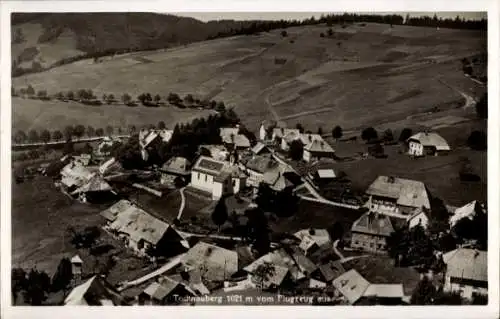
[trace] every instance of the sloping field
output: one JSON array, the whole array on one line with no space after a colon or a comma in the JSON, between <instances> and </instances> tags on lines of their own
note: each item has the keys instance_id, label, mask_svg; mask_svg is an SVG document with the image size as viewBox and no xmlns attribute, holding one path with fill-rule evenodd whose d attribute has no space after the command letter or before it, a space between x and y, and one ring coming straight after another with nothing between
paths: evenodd
<instances>
[{"instance_id":1,"label":"sloping field","mask_svg":"<svg viewBox=\"0 0 500 319\"><path fill-rule=\"evenodd\" d=\"M36 89L46 89L50 93L89 87L98 95L112 93L119 96L125 92L134 95L144 92L165 95L172 91L182 95L191 93L200 98L207 97L224 101L227 106L233 107L251 129L256 129L261 121L272 116L294 125L298 120L312 130L318 125L325 127L339 125L348 128L386 121L389 113L392 122L436 106L449 105L462 99L461 95L436 80L437 76L451 85L464 81L460 59L486 50L486 34L478 31L452 30L397 26L391 29L389 25L368 24L364 27L355 24L344 29L339 26L333 27L333 35L320 38L320 33L327 34L328 26L289 27L287 37L281 37L280 30L249 36L240 36L196 43L173 49L115 57L96 64L89 60L81 61L42 73L23 76L13 80L14 87L22 87L31 84Z\"/></svg>"},{"instance_id":2,"label":"sloping field","mask_svg":"<svg viewBox=\"0 0 500 319\"><path fill-rule=\"evenodd\" d=\"M68 125L76 125L80 124L86 126L90 125L96 128L104 128L107 126L126 128L130 125L134 125L138 127L144 126L152 124L156 125L160 121L164 121L168 127L174 127L177 122L188 122L195 118L205 116L213 112L206 110L180 109L173 107L129 107L121 105L115 105L89 106L76 103L68 103L57 101L44 101L13 98L12 123L13 130L28 130L32 129L39 130L47 129L52 130L61 130Z\"/></svg>"}]
</instances>

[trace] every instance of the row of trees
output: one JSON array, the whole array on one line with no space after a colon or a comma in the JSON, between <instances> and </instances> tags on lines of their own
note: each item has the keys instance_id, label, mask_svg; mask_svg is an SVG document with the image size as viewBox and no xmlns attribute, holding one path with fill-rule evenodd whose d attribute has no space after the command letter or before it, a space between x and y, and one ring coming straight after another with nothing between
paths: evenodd
<instances>
[{"instance_id":1,"label":"row of trees","mask_svg":"<svg viewBox=\"0 0 500 319\"><path fill-rule=\"evenodd\" d=\"M74 136L79 139L86 137L101 137L105 135L112 135L117 132L118 135L129 133L120 127L115 129L113 126L109 125L104 128L98 128L96 129L92 126L75 125L75 126L67 125L63 131L59 130L50 131L46 129L39 131L33 129L28 131L28 133L22 130L18 130L13 136L13 142L17 144L28 143L47 143L51 141L72 140ZM129 132L135 132L136 130L135 126L129 127Z\"/></svg>"},{"instance_id":2,"label":"row of trees","mask_svg":"<svg viewBox=\"0 0 500 319\"><path fill-rule=\"evenodd\" d=\"M18 90L13 86L11 90L11 96L17 96L26 97L34 99L49 100L53 98L62 101L77 101L84 104L91 105L101 105L105 103L109 105L113 104L119 101L114 94L103 94L100 100L91 89L80 89L75 92L71 91L65 92L60 91L52 96L48 95L47 90L39 90L37 93L33 87L29 84L27 88L22 88ZM150 93L142 93L137 96L137 100L144 106L151 107L156 107L162 105L166 105L162 100L181 108L189 107L194 108L201 107L207 109L214 109L220 112L224 111L226 107L223 101L218 101L214 100L194 98L192 94L187 94L183 99L176 93L171 93L164 99L159 94L153 95ZM127 106L137 106L137 104L130 94L126 93L120 97L120 101Z\"/></svg>"}]
</instances>

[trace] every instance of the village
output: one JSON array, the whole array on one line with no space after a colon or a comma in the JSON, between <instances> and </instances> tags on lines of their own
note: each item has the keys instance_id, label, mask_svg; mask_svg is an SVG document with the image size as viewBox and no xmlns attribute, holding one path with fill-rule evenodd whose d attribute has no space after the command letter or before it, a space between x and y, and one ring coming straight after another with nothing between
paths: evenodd
<instances>
[{"instance_id":1,"label":"village","mask_svg":"<svg viewBox=\"0 0 500 319\"><path fill-rule=\"evenodd\" d=\"M470 304L485 304L487 300L487 206L479 199L454 206L446 205L446 198L437 198L425 183L395 175L379 175L363 190L353 186L349 174L336 168L335 163L348 160L339 156L340 146L363 143L367 148L349 161L357 162L372 158L382 162L389 154L423 162L439 157L446 157L455 151L441 135L429 130L414 132L405 128L399 137L388 131L380 135L371 127L348 137L339 126L329 133L305 131L300 124L293 128L271 121L264 121L256 134L246 128L231 108L174 128L143 128L133 135L99 139L94 148L79 152L76 148L56 160L31 170L32 179L17 177L17 183L31 183L33 178L50 178L52 187L78 205L101 207L98 224L79 228L69 225L67 239L72 243L53 274L14 267L12 283L14 301L22 299L33 304L72 305L116 305L234 304L247 305L275 304L344 305Z\"/></svg>"}]
</instances>

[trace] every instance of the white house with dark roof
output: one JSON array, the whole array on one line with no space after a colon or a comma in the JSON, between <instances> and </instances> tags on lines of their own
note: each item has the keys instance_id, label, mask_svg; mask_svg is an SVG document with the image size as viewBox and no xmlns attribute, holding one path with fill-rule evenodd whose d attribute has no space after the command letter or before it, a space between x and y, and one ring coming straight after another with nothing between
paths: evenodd
<instances>
[{"instance_id":1,"label":"white house with dark roof","mask_svg":"<svg viewBox=\"0 0 500 319\"><path fill-rule=\"evenodd\" d=\"M412 136L407 140L408 146L408 154L414 156L418 156L431 155L435 156L443 154L447 154L450 150L450 146L448 144L445 139L438 134L433 132L421 132Z\"/></svg>"},{"instance_id":2,"label":"white house with dark roof","mask_svg":"<svg viewBox=\"0 0 500 319\"><path fill-rule=\"evenodd\" d=\"M471 299L475 294L486 295L488 294L488 263L487 252L471 249L463 248L459 248L443 255L443 260L446 265L444 291L459 292L463 298Z\"/></svg>"},{"instance_id":3,"label":"white house with dark roof","mask_svg":"<svg viewBox=\"0 0 500 319\"><path fill-rule=\"evenodd\" d=\"M211 194L213 199L217 199L226 194L233 194L237 193L246 186L246 180L247 176L240 170L238 166L225 161L221 161L205 156L200 156L191 170L191 186Z\"/></svg>"},{"instance_id":4,"label":"white house with dark roof","mask_svg":"<svg viewBox=\"0 0 500 319\"><path fill-rule=\"evenodd\" d=\"M424 183L418 181L388 176L380 176L367 188L366 195L370 197L366 205L370 210L395 217L405 218L413 213L417 209L430 209L430 203L429 196Z\"/></svg>"}]
</instances>

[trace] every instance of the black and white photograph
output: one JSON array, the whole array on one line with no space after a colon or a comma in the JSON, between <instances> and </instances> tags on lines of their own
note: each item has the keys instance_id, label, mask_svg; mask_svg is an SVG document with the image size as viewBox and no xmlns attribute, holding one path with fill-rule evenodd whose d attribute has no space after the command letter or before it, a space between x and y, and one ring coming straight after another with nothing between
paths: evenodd
<instances>
[{"instance_id":1,"label":"black and white photograph","mask_svg":"<svg viewBox=\"0 0 500 319\"><path fill-rule=\"evenodd\" d=\"M492 57L488 50L488 11L337 11L332 2L331 11L316 12L260 12L12 12L10 16L10 107L9 131L10 167L10 184L1 186L9 195L10 234L9 272L9 293L10 306L326 306L487 306L498 286L488 275L488 214L498 214L498 207L488 205L488 179L488 67Z\"/></svg>"}]
</instances>

